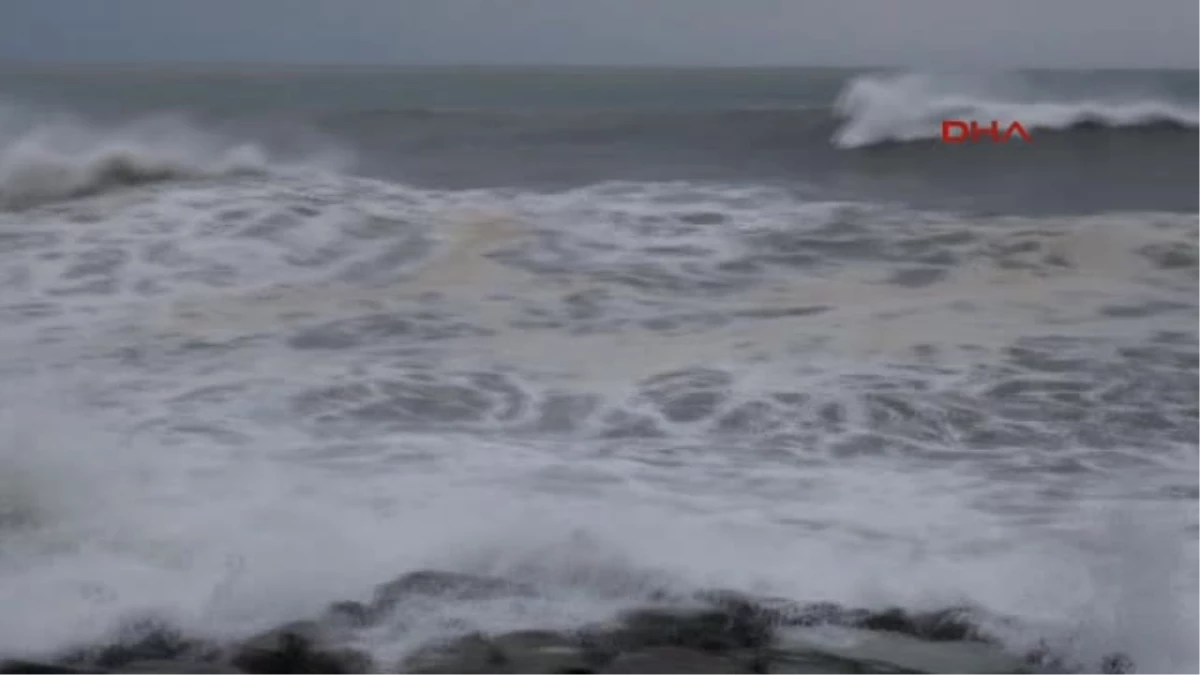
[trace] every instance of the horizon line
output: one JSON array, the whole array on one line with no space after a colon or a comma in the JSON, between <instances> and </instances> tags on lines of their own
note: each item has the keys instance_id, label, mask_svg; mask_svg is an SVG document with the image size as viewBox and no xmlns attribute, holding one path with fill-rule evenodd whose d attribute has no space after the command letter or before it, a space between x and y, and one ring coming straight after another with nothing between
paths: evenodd
<instances>
[{"instance_id":1,"label":"horizon line","mask_svg":"<svg viewBox=\"0 0 1200 675\"><path fill-rule=\"evenodd\" d=\"M301 69L360 70L449 69L495 70L525 69L530 70L788 70L796 69L829 70L886 70L927 71L938 70L934 66L911 64L855 64L797 63L727 64L705 63L639 64L596 63L512 62L485 63L464 61L460 62L288 61L259 60L249 61L214 59L151 60L87 59L0 59L0 68L121 68L146 70L221 69L296 70ZM954 70L1001 71L1197 71L1200 66L1084 65L1014 65L979 65L960 67Z\"/></svg>"}]
</instances>

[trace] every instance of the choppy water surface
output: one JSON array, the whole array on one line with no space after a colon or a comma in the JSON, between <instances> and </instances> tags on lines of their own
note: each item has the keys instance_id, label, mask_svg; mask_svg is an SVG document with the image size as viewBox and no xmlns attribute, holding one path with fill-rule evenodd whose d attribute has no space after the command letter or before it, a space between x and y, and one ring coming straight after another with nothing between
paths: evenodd
<instances>
[{"instance_id":1,"label":"choppy water surface","mask_svg":"<svg viewBox=\"0 0 1200 675\"><path fill-rule=\"evenodd\" d=\"M680 124L663 126L665 136L613 120L586 141L553 138L560 108L540 120L526 112L507 140L483 111L373 116L363 107L323 113L284 147L243 120L210 123L151 117L156 104L135 100L118 124L87 108L87 94L62 83L38 93L76 99L52 118L34 118L31 102L12 103L0 121L0 601L23 609L0 618L0 651L54 646L101 634L127 611L160 609L199 629L233 634L302 615L418 565L523 577L552 590L543 602L484 608L464 620L480 626L569 626L635 604L662 586L735 588L815 600L936 608L961 601L1018 617L1027 628L1014 642L1045 639L1083 659L1125 649L1146 672L1196 668L1197 225L1193 190L1162 185L1122 192L1125 209L1106 209L1103 196L1074 201L1065 213L1019 200L1018 189L966 208L939 189L895 190L952 161L998 177L1001 167L1041 164L1038 183L1069 203L1094 146L1068 135L1090 133L1114 153L1150 148L1140 162L1181 162L1167 147L1183 147L1195 172L1194 103L1188 113L1163 102L1142 117L1106 107L1100 129L1066 131L1020 157L946 159L945 148L921 145L915 113L882 118L871 92L907 90L931 111L944 102L907 80L865 76L842 83L841 110L858 118L831 122L824 146L744 148L742 163L717 164L716 156L735 156L739 130L682 145ZM875 150L845 147L872 128L880 139L909 141ZM841 187L804 178L833 171L845 178ZM335 125L360 115L354 134ZM489 121L462 135L476 113ZM791 113L769 112L785 130Z\"/></svg>"}]
</instances>

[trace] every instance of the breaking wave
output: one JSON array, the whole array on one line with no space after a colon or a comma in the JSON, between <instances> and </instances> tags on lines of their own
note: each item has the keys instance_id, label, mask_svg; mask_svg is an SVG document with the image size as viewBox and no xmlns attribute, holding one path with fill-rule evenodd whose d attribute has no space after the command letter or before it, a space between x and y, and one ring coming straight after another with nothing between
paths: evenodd
<instances>
[{"instance_id":1,"label":"breaking wave","mask_svg":"<svg viewBox=\"0 0 1200 675\"><path fill-rule=\"evenodd\" d=\"M271 167L281 169L338 163L341 158L329 157L281 158L259 142L238 139L204 128L183 116L166 115L141 118L114 124L94 123L65 112L53 111L50 115L23 106L0 107L0 210L18 210L60 200L96 194L117 187L154 183L171 180L266 173Z\"/></svg>"},{"instance_id":2,"label":"breaking wave","mask_svg":"<svg viewBox=\"0 0 1200 675\"><path fill-rule=\"evenodd\" d=\"M889 204L805 199L772 185L680 179L607 181L556 191L504 188L451 189L314 171L338 156L290 152L273 137L158 116L109 125L0 107L0 210L49 203L19 214L0 212L0 375L0 606L29 609L0 615L0 652L5 656L95 642L128 617L154 611L198 636L234 639L318 612L416 568L501 578L536 587L539 597L470 604L424 602L361 640L381 664L460 631L571 630L674 592L717 589L858 607L919 611L968 604L1017 621L1000 638L1017 652L1038 647L1088 665L1119 649L1146 673L1195 670L1196 222L1194 210L1021 217L910 210ZM486 157L507 177L533 163L543 119L521 126L446 123L438 129L384 118L378 129L347 123L338 131L390 160L450 158L437 169L474 170ZM773 111L656 117L628 142L638 153L719 138L718 158L769 147L806 161L831 147L828 111ZM586 150L629 138L638 113L580 115L543 134L570 136L561 166L575 170ZM155 181L136 189L63 203L64 199ZM896 163L911 178L921 148ZM1074 156L1046 180L1077 174Z\"/></svg>"},{"instance_id":3,"label":"breaking wave","mask_svg":"<svg viewBox=\"0 0 1200 675\"><path fill-rule=\"evenodd\" d=\"M844 87L835 104L834 115L842 121L832 140L839 148L857 148L889 142L903 142L939 138L941 121L948 118L986 121L999 120L1003 126L1018 120L1026 129L1065 130L1085 126L1120 128L1159 126L1195 129L1200 121L1195 105L1176 101L1170 95L1154 92L1129 92L1111 91L1049 96L1016 75L995 76L983 81L916 73L861 76L853 79Z\"/></svg>"}]
</instances>

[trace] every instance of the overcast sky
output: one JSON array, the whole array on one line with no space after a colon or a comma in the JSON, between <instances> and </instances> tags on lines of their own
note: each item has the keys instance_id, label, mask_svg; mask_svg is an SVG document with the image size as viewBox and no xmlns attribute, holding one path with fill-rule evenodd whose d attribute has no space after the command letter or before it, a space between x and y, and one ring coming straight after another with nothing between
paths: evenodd
<instances>
[{"instance_id":1,"label":"overcast sky","mask_svg":"<svg viewBox=\"0 0 1200 675\"><path fill-rule=\"evenodd\" d=\"M1197 62L1198 0L0 0L0 60L249 61L316 63L414 63L678 65L903 65L1195 67Z\"/></svg>"}]
</instances>

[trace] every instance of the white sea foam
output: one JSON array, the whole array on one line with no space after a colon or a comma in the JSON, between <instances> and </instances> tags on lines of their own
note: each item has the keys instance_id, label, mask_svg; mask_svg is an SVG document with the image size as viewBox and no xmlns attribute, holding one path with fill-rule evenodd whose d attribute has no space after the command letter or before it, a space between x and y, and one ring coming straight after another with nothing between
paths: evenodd
<instances>
[{"instance_id":1,"label":"white sea foam","mask_svg":"<svg viewBox=\"0 0 1200 675\"><path fill-rule=\"evenodd\" d=\"M711 185L615 183L563 192L436 191L325 174L212 180L92 196L0 216L11 246L0 254L3 306L4 447L0 454L0 605L22 610L0 615L0 652L47 649L99 635L130 611L159 610L198 630L231 637L318 611L329 601L364 597L373 585L418 566L506 574L548 589L540 600L442 608L410 619L409 632L370 645L385 660L425 638L471 625L486 629L575 625L639 603L660 587L728 587L805 599L934 608L967 601L1023 620L1015 645L1042 639L1091 663L1109 651L1127 650L1144 670L1185 672L1195 667L1195 502L1151 499L1195 475L1195 449L1167 440L1097 450L1066 434L1054 448L1006 447L974 452L948 431L1011 364L999 360L1020 338L1051 333L1065 340L1049 355L1099 366L1166 330L1195 330L1185 311L1156 321L1123 320L1100 310L1149 300L1194 300L1194 278L1146 258L1147 248L1194 249L1194 216L1145 214L1064 219L979 219L849 204L807 204L780 192ZM917 382L897 396L941 421L916 454L838 452L872 416L868 396L888 393L886 382ZM718 419L780 393L807 394L815 404L780 417L816 438L775 446L754 429L717 433ZM646 321L809 305L828 306L825 314L706 324L671 332ZM599 398L601 411L579 424L543 425L541 405L563 390ZM946 255L945 278L917 288L884 282L918 250ZM1110 370L1080 385L1136 411L1151 385ZM721 397L712 415L672 417L655 388ZM606 411L649 419L657 433L615 438ZM1165 387L1178 362L1146 365L1130 357L1116 364ZM1166 389L1155 405L1168 432L1188 405ZM587 291L595 301L572 319L562 298ZM651 377L690 369L710 372L645 384ZM819 249L827 256L821 264L787 257ZM822 422L824 404L837 404L843 421ZM913 355L924 344L941 356L932 363ZM896 431L895 448L916 445Z\"/></svg>"},{"instance_id":2,"label":"white sea foam","mask_svg":"<svg viewBox=\"0 0 1200 675\"><path fill-rule=\"evenodd\" d=\"M227 137L178 115L161 115L113 124L91 122L68 111L39 109L26 106L0 106L0 209L22 208L55 200L100 192L110 188L179 179L265 173L269 168L344 167L349 157L343 153L330 151L319 156L296 158L272 157L270 151L259 143Z\"/></svg>"},{"instance_id":3,"label":"white sea foam","mask_svg":"<svg viewBox=\"0 0 1200 675\"><path fill-rule=\"evenodd\" d=\"M1195 104L1174 101L1168 95L1148 96L1144 93L1105 92L1095 97L1082 96L1070 98L1039 92L1019 85L1011 75L971 78L915 73L908 74L859 76L846 84L837 101L836 111L843 123L832 141L839 147L854 148L892 141L909 141L940 138L942 121L948 119L976 121L985 126L995 119L1004 129L1015 120L1027 130L1061 130L1088 123L1111 127L1132 127L1167 123L1194 129L1200 121Z\"/></svg>"}]
</instances>

